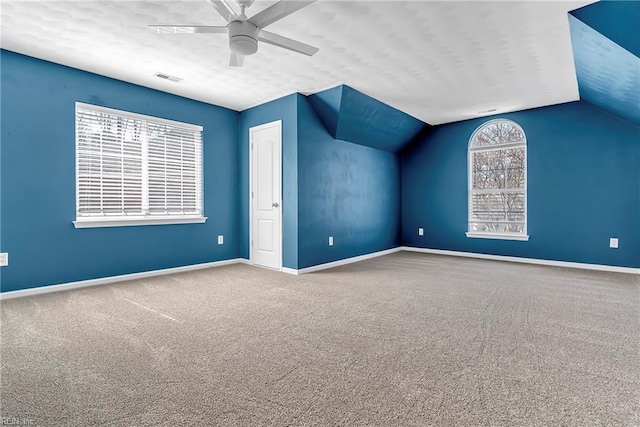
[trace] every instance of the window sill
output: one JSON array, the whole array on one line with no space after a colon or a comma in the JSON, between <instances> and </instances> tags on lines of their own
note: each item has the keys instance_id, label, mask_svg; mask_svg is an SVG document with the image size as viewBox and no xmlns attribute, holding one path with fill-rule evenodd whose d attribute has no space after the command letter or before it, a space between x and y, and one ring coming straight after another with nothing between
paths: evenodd
<instances>
[{"instance_id":1,"label":"window sill","mask_svg":"<svg viewBox=\"0 0 640 427\"><path fill-rule=\"evenodd\" d=\"M200 223L204 223L207 219L207 217L185 217L181 218L144 218L110 219L102 218L77 220L73 222L75 228L92 228L111 227L134 226L159 225L185 224Z\"/></svg>"},{"instance_id":2,"label":"window sill","mask_svg":"<svg viewBox=\"0 0 640 427\"><path fill-rule=\"evenodd\" d=\"M470 238L496 239L506 240L529 241L529 235L519 234L493 233L488 232L465 232L466 236Z\"/></svg>"}]
</instances>

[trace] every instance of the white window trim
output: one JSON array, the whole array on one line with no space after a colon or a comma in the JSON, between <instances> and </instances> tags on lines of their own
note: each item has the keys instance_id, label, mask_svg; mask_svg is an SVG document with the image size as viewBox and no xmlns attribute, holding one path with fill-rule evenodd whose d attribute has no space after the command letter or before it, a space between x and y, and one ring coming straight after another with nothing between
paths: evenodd
<instances>
[{"instance_id":1,"label":"white window trim","mask_svg":"<svg viewBox=\"0 0 640 427\"><path fill-rule=\"evenodd\" d=\"M75 228L96 228L111 227L130 226L153 225L189 224L206 222L208 217L195 216L189 217L184 217L177 218L173 217L169 218L155 217L151 218L139 217L135 217L124 219L109 219L102 217L93 219L91 218L85 218L73 222Z\"/></svg>"},{"instance_id":2,"label":"white window trim","mask_svg":"<svg viewBox=\"0 0 640 427\"><path fill-rule=\"evenodd\" d=\"M524 241L528 241L530 237L527 232L528 222L528 196L527 192L528 186L528 166L527 162L528 158L528 146L526 136L523 129L523 134L525 137L524 142L499 144L499 146L475 147L471 145L478 131L484 127L494 122L510 122L522 129L519 124L511 120L502 118L498 118L485 122L476 128L472 134L467 147L468 169L468 212L466 237L471 238ZM473 212L472 206L473 188L473 179L472 158L471 153L478 151L485 151L514 148L524 146L524 166L525 170L524 183L524 225L522 233L509 233L487 232L469 231ZM513 191L510 189L498 190L499 191ZM486 192L491 192L487 189Z\"/></svg>"},{"instance_id":3,"label":"white window trim","mask_svg":"<svg viewBox=\"0 0 640 427\"><path fill-rule=\"evenodd\" d=\"M470 238L494 239L509 240L528 241L530 236L526 234L506 233L501 233L479 232L465 232L466 236Z\"/></svg>"},{"instance_id":4,"label":"white window trim","mask_svg":"<svg viewBox=\"0 0 640 427\"><path fill-rule=\"evenodd\" d=\"M75 228L96 228L130 226L159 225L186 224L205 223L209 217L204 216L204 194L201 194L202 206L202 215L166 216L115 216L78 217L72 222ZM163 124L190 129L196 131L203 132L203 126L151 116L79 102L75 103L75 112L79 108L89 109L95 111ZM78 185L77 181L78 173L78 165L76 160L76 204L78 199ZM147 181L148 170L143 170L143 181ZM201 191L204 191L204 176L202 175L202 180ZM143 184L143 193L148 191L147 186ZM204 167L201 165L201 174L204 174ZM146 150L143 150L143 156L147 155ZM204 150L204 140L202 148ZM76 147L76 157L77 155L77 145Z\"/></svg>"}]
</instances>

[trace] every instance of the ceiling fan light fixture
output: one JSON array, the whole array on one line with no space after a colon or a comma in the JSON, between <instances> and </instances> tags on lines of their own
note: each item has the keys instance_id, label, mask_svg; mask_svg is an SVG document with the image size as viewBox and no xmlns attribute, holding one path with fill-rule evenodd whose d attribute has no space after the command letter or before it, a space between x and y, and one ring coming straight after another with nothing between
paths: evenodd
<instances>
[{"instance_id":1,"label":"ceiling fan light fixture","mask_svg":"<svg viewBox=\"0 0 640 427\"><path fill-rule=\"evenodd\" d=\"M229 45L231 50L236 53L245 56L255 54L258 48L258 42L257 38L258 32L258 28L250 22L246 21L234 21L229 24L228 28L229 34Z\"/></svg>"},{"instance_id":2,"label":"ceiling fan light fixture","mask_svg":"<svg viewBox=\"0 0 640 427\"><path fill-rule=\"evenodd\" d=\"M257 40L249 36L243 35L237 35L229 38L229 43L230 49L238 54L247 56L256 53L258 48L258 44Z\"/></svg>"}]
</instances>

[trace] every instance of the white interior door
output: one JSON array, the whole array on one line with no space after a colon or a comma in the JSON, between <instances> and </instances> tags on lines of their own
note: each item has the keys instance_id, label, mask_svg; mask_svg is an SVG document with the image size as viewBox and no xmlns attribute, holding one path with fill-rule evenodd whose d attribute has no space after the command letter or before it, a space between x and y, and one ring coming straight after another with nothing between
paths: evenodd
<instances>
[{"instance_id":1,"label":"white interior door","mask_svg":"<svg viewBox=\"0 0 640 427\"><path fill-rule=\"evenodd\" d=\"M281 161L282 127L281 120L250 128L250 169L251 173L250 204L251 217L250 234L250 257L253 264L280 270L282 266L282 248L281 221L282 217L281 198Z\"/></svg>"}]
</instances>

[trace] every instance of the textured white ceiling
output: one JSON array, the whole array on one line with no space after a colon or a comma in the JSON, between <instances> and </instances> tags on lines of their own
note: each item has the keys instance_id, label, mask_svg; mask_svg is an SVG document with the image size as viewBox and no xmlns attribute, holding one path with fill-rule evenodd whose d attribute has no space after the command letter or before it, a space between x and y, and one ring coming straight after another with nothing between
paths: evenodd
<instances>
[{"instance_id":1,"label":"textured white ceiling","mask_svg":"<svg viewBox=\"0 0 640 427\"><path fill-rule=\"evenodd\" d=\"M270 31L319 47L320 51L311 58L262 43L255 55L246 58L244 68L227 67L229 52L225 34L156 34L147 29L148 24L226 25L207 0L111 1L107 0L61 1L1 0L2 48L233 109L242 110L294 92L313 93L341 84L345 84L431 124L450 122L479 116L478 112L495 109L500 113L571 101L579 98L571 47L567 11L594 2L589 0L571 1L337 1L321 0L268 27ZM152 75L158 71L183 78L181 83L167 82ZM248 11L249 16L273 3L257 1Z\"/></svg>"}]
</instances>

